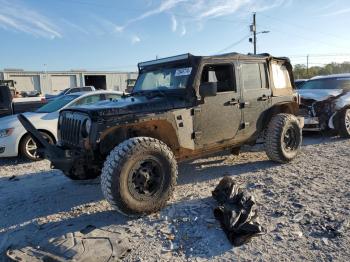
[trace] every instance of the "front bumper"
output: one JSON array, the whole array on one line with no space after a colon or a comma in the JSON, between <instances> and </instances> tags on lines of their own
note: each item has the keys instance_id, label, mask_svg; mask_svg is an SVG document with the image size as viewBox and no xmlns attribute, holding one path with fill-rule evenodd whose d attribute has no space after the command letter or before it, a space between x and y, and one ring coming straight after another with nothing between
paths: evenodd
<instances>
[{"instance_id":1,"label":"front bumper","mask_svg":"<svg viewBox=\"0 0 350 262\"><path fill-rule=\"evenodd\" d=\"M40 149L43 153L44 158L48 159L51 163L51 168L60 170L64 173L69 173L80 159L81 159L81 154L75 151L70 150L66 150L56 146L56 150L59 150L60 154L58 155L53 155L49 150L51 149Z\"/></svg>"},{"instance_id":2,"label":"front bumper","mask_svg":"<svg viewBox=\"0 0 350 262\"><path fill-rule=\"evenodd\" d=\"M304 126L303 130L306 131L321 131L321 129L320 122L318 117L305 117L304 120L305 125Z\"/></svg>"},{"instance_id":3,"label":"front bumper","mask_svg":"<svg viewBox=\"0 0 350 262\"><path fill-rule=\"evenodd\" d=\"M17 137L13 134L7 137L1 138L0 139L0 157L17 157L18 155L18 146Z\"/></svg>"},{"instance_id":4,"label":"front bumper","mask_svg":"<svg viewBox=\"0 0 350 262\"><path fill-rule=\"evenodd\" d=\"M38 153L43 157L51 161L51 167L56 168L61 170L65 173L69 172L81 157L80 153L76 151L72 150L67 150L58 146L49 144L43 137L40 132L36 129L26 117L21 114L17 116L19 120L27 131L32 137L35 141L37 145L38 149Z\"/></svg>"}]
</instances>

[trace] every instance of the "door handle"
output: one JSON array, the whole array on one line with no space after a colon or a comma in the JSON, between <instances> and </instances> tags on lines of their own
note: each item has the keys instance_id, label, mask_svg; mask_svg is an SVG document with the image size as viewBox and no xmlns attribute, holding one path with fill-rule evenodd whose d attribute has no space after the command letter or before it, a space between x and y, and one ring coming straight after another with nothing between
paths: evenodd
<instances>
[{"instance_id":1,"label":"door handle","mask_svg":"<svg viewBox=\"0 0 350 262\"><path fill-rule=\"evenodd\" d=\"M228 102L229 105L235 105L239 104L239 101L233 98L233 99Z\"/></svg>"},{"instance_id":2,"label":"door handle","mask_svg":"<svg viewBox=\"0 0 350 262\"><path fill-rule=\"evenodd\" d=\"M269 99L269 97L265 95L264 95L260 97L259 96L258 101L265 101Z\"/></svg>"}]
</instances>

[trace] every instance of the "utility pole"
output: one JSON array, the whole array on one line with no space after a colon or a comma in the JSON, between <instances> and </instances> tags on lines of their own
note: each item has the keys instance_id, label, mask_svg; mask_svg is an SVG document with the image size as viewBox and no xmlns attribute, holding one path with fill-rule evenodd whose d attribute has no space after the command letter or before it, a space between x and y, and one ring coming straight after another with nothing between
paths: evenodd
<instances>
[{"instance_id":1,"label":"utility pole","mask_svg":"<svg viewBox=\"0 0 350 262\"><path fill-rule=\"evenodd\" d=\"M253 40L254 50L254 54L255 56L257 52L255 51L257 51L256 48L257 40L256 35L256 31L257 27L256 26L256 13L253 13L253 23L252 27L253 31Z\"/></svg>"},{"instance_id":2,"label":"utility pole","mask_svg":"<svg viewBox=\"0 0 350 262\"><path fill-rule=\"evenodd\" d=\"M307 79L309 76L309 55L307 55Z\"/></svg>"},{"instance_id":3,"label":"utility pole","mask_svg":"<svg viewBox=\"0 0 350 262\"><path fill-rule=\"evenodd\" d=\"M258 32L257 33L256 17L256 13L253 13L253 22L250 26L250 32L253 33L253 37L250 37L249 40L250 43L253 43L254 49L254 55L258 54L257 53L257 34L266 34L271 32L266 30Z\"/></svg>"}]
</instances>

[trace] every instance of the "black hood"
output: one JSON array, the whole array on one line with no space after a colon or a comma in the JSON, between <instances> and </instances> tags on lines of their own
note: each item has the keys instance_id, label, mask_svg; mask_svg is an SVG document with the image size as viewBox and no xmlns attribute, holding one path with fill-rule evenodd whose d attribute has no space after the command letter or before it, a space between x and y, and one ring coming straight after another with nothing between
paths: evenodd
<instances>
[{"instance_id":1,"label":"black hood","mask_svg":"<svg viewBox=\"0 0 350 262\"><path fill-rule=\"evenodd\" d=\"M131 96L126 96L116 100L112 101L103 101L90 105L80 106L67 108L63 111L77 111L88 114L92 118L96 117L121 115L132 114L146 113L159 112L179 108L185 108L188 104L188 100L186 103L185 94L181 95L167 95L163 95L143 96L139 95Z\"/></svg>"}]
</instances>

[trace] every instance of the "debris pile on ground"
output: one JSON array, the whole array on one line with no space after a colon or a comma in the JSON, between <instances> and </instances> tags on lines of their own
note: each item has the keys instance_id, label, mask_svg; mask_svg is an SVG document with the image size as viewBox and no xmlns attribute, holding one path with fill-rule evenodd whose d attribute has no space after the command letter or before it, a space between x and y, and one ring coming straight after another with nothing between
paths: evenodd
<instances>
[{"instance_id":1,"label":"debris pile on ground","mask_svg":"<svg viewBox=\"0 0 350 262\"><path fill-rule=\"evenodd\" d=\"M219 183L218 185L212 193L213 198L218 202L219 206L214 209L214 217L220 221L221 226L230 242L235 246L239 246L248 242L252 237L263 234L263 229L257 220L258 216L256 210L254 210L255 201L254 196L249 193L238 186L231 177L225 176Z\"/></svg>"}]
</instances>

